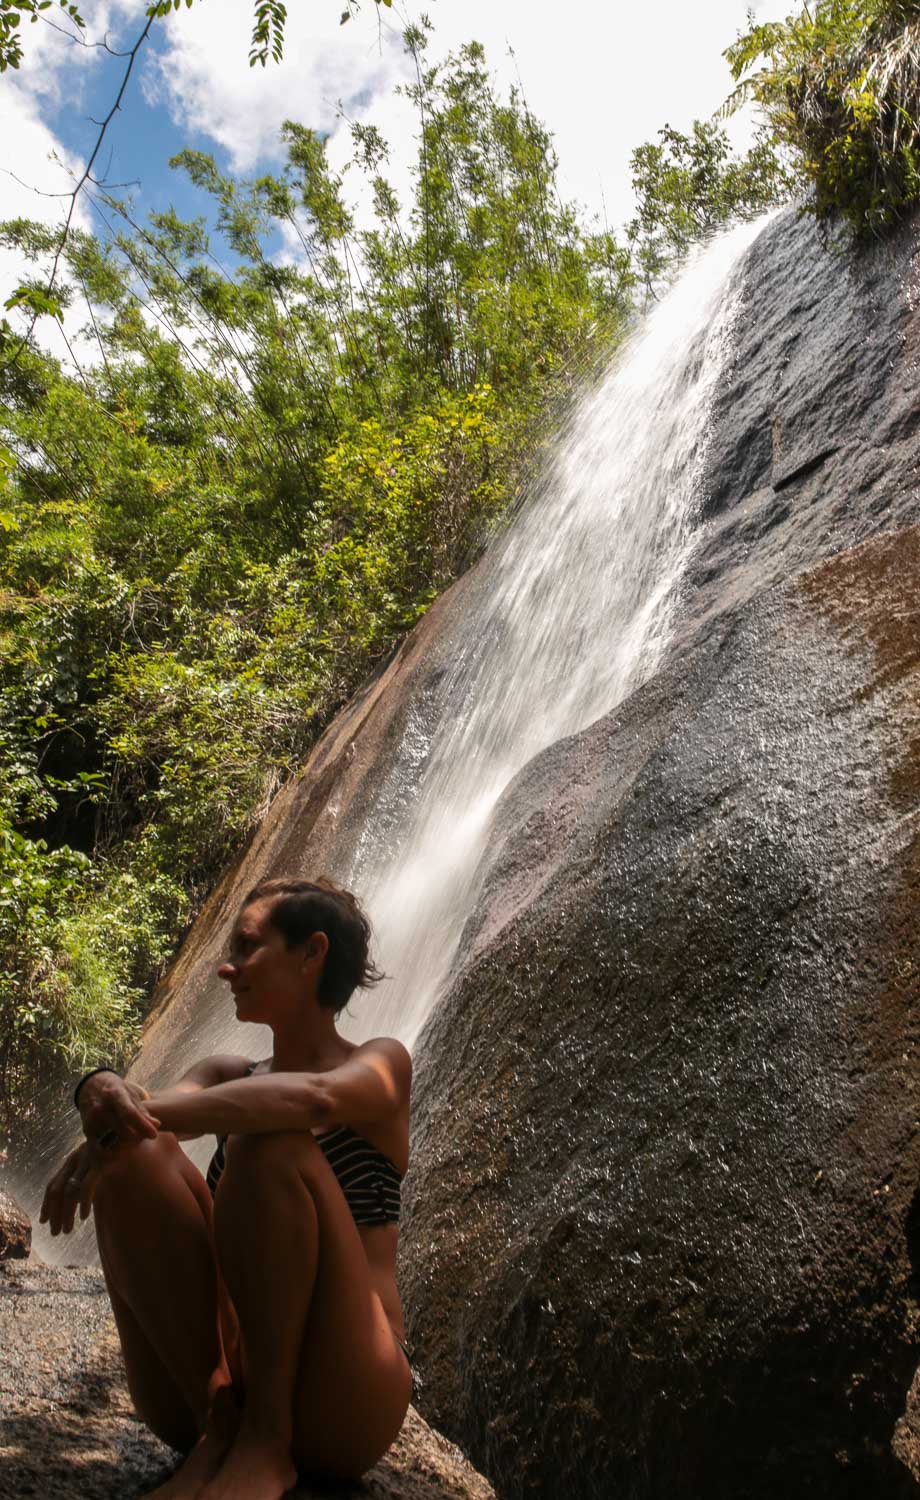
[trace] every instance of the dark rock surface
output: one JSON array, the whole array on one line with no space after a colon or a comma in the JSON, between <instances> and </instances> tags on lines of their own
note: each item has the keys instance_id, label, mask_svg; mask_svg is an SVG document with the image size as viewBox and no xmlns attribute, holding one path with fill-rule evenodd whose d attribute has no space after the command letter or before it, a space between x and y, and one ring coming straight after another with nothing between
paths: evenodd
<instances>
[{"instance_id":1,"label":"dark rock surface","mask_svg":"<svg viewBox=\"0 0 920 1500\"><path fill-rule=\"evenodd\" d=\"M21 1259L29 1256L31 1244L31 1224L28 1216L19 1206L16 1201L0 1188L0 1261L12 1259Z\"/></svg>"},{"instance_id":2,"label":"dark rock surface","mask_svg":"<svg viewBox=\"0 0 920 1500\"><path fill-rule=\"evenodd\" d=\"M100 1272L90 1269L53 1269L21 1264L0 1268L0 1494L7 1500L133 1500L164 1480L175 1466L175 1456L133 1418L123 1379L117 1341ZM397 1500L492 1500L493 1490L467 1463L452 1445L431 1430L411 1408L398 1442L359 1486L306 1486L290 1492L290 1500Z\"/></svg>"},{"instance_id":3,"label":"dark rock surface","mask_svg":"<svg viewBox=\"0 0 920 1500\"><path fill-rule=\"evenodd\" d=\"M417 1048L416 1125L405 1286L432 1416L464 1444L505 1495L654 1497L899 1496L920 1480L920 1379L907 1397L920 1352L920 1111L915 1076L920 974L919 534L886 535L920 521L920 270L917 225L857 258L823 246L811 222L783 214L749 251L734 363L716 401L707 464L705 511L675 639L663 670L615 714L526 767L499 809L486 890L465 934L452 986Z\"/></svg>"},{"instance_id":4,"label":"dark rock surface","mask_svg":"<svg viewBox=\"0 0 920 1500\"><path fill-rule=\"evenodd\" d=\"M709 610L720 612L826 556L856 544L880 530L913 524L918 518L920 399L920 239L916 220L894 238L855 255L823 241L812 220L785 213L769 224L747 254L735 358L715 400L703 492L706 497L700 543L687 583L689 624Z\"/></svg>"},{"instance_id":5,"label":"dark rock surface","mask_svg":"<svg viewBox=\"0 0 920 1500\"><path fill-rule=\"evenodd\" d=\"M773 220L753 245L746 258L744 300L734 366L716 398L709 463L707 515L735 509L742 498L770 489L792 513L808 498L820 502L820 525L831 524L835 547L860 539L882 518L887 525L903 511L917 473L916 437L920 421L917 391L918 325L916 299L920 284L916 220L892 238L861 251L847 250L844 240L826 242L809 216L798 218L790 210Z\"/></svg>"},{"instance_id":6,"label":"dark rock surface","mask_svg":"<svg viewBox=\"0 0 920 1500\"><path fill-rule=\"evenodd\" d=\"M503 805L486 892L466 932L463 967L420 1042L404 1290L430 1398L425 1412L465 1445L504 1495L606 1497L892 1496L914 1492L907 1468L892 1458L891 1441L917 1362L920 1228L920 528L877 538L731 611L608 719L548 751L520 775Z\"/></svg>"}]
</instances>

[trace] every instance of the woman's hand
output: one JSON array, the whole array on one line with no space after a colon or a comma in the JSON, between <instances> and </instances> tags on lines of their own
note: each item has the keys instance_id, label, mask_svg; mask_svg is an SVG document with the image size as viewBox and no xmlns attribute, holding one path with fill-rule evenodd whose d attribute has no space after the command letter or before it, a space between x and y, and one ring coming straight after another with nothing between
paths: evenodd
<instances>
[{"instance_id":1,"label":"woman's hand","mask_svg":"<svg viewBox=\"0 0 920 1500\"><path fill-rule=\"evenodd\" d=\"M48 1223L53 1238L62 1232L69 1235L73 1229L78 1208L81 1220L85 1220L90 1212L93 1194L100 1167L99 1147L93 1142L84 1142L69 1155L47 1185L39 1217L39 1223Z\"/></svg>"},{"instance_id":2,"label":"woman's hand","mask_svg":"<svg viewBox=\"0 0 920 1500\"><path fill-rule=\"evenodd\" d=\"M115 1073L106 1072L92 1075L79 1090L79 1110L85 1136L89 1142L98 1142L101 1147L107 1148L115 1144L132 1144L157 1137L160 1122L146 1107L147 1093L141 1086L124 1080Z\"/></svg>"}]
</instances>

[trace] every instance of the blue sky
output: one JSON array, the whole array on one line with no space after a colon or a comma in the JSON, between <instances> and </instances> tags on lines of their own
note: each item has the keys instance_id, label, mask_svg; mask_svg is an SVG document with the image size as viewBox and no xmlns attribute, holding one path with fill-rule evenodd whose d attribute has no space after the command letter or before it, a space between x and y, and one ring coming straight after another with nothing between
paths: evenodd
<instances>
[{"instance_id":1,"label":"blue sky","mask_svg":"<svg viewBox=\"0 0 920 1500\"><path fill-rule=\"evenodd\" d=\"M184 217L206 208L184 177L169 170L167 160L185 145L212 152L222 165L249 174L279 165L278 127L289 116L330 135L331 160L341 167L347 158L347 132L337 118L336 102L343 98L351 115L380 124L392 147L390 175L405 196L414 149L415 120L410 106L393 91L411 75L399 40L407 11L380 10L369 0L346 26L338 25L343 0L292 0L282 65L248 68L252 0L198 0L155 27L130 80L123 108L111 127L97 167L113 183L130 182L139 215L173 204ZM667 122L680 129L717 108L732 85L721 52L745 24L746 0L658 0L649 7L583 0L576 13L558 4L536 7L532 0L433 0L429 8L435 29L429 52L433 59L475 37L483 43L500 84L522 80L531 107L555 134L563 193L616 226L630 211L629 153ZM29 190L66 191L95 141L97 120L109 111L120 82L124 61L71 45L46 25L25 26L26 64L0 80L0 216L28 215L52 221L61 214L61 202ZM84 0L88 38L107 36L113 45L131 44L143 27L146 0ZM0 254L0 298L17 282L21 269L8 252ZM754 9L762 20L785 14L794 0L759 0ZM749 128L743 121L734 126L740 139ZM82 223L90 227L88 205L82 205Z\"/></svg>"},{"instance_id":2,"label":"blue sky","mask_svg":"<svg viewBox=\"0 0 920 1500\"><path fill-rule=\"evenodd\" d=\"M165 52L159 37L137 73L132 73L121 109L109 128L94 174L112 185L112 192L133 196L142 212L159 211L172 205L184 216L200 212L199 195L181 172L169 171L168 160L187 145L212 152L227 165L229 153L206 135L177 122L166 107L149 103L142 84L151 75L151 64ZM92 117L103 119L117 95L125 65L123 60L106 57L93 67L80 69L80 58L68 74L80 92L76 109L65 94L43 114L58 140L81 162L87 159L99 133Z\"/></svg>"}]
</instances>

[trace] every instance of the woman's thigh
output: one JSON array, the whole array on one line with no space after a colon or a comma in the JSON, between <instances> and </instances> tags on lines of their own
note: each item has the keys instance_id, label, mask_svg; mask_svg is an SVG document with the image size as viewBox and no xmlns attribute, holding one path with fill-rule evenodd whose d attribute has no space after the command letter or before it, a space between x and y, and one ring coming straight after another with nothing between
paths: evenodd
<instances>
[{"instance_id":1,"label":"woman's thigh","mask_svg":"<svg viewBox=\"0 0 920 1500\"><path fill-rule=\"evenodd\" d=\"M303 1468L346 1478L359 1477L380 1458L399 1433L411 1396L411 1376L405 1354L397 1343L379 1295L373 1289L365 1249L337 1183L317 1204L320 1239L320 1256L314 1295L308 1317L295 1397L296 1458Z\"/></svg>"},{"instance_id":2,"label":"woman's thigh","mask_svg":"<svg viewBox=\"0 0 920 1500\"><path fill-rule=\"evenodd\" d=\"M311 1135L291 1132L275 1137L286 1164L295 1161L315 1206L318 1247L316 1278L306 1321L294 1394L294 1458L301 1468L335 1477L356 1478L376 1462L399 1433L411 1395L411 1378L406 1357L397 1344L379 1296L375 1291L364 1245L335 1176ZM273 1147L267 1140L261 1170L267 1170Z\"/></svg>"},{"instance_id":3,"label":"woman's thigh","mask_svg":"<svg viewBox=\"0 0 920 1500\"><path fill-rule=\"evenodd\" d=\"M162 1135L155 1141L141 1143L108 1167L95 1194L94 1211L100 1255L124 1356L128 1386L139 1417L159 1436L178 1449L195 1443L207 1404L209 1383L222 1360L218 1313L219 1283L210 1227L210 1198L203 1180L171 1136Z\"/></svg>"}]
</instances>

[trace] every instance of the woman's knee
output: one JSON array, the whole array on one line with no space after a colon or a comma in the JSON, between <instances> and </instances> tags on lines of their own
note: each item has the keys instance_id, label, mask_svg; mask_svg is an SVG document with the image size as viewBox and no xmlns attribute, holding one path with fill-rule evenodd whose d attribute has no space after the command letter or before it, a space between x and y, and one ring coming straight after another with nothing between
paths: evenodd
<instances>
[{"instance_id":1,"label":"woman's knee","mask_svg":"<svg viewBox=\"0 0 920 1500\"><path fill-rule=\"evenodd\" d=\"M320 1174L329 1170L320 1148L310 1131L279 1131L232 1136L228 1142L226 1165L218 1191L218 1196L227 1196L237 1187L248 1194L256 1187L286 1178L297 1179L309 1188Z\"/></svg>"},{"instance_id":2,"label":"woman's knee","mask_svg":"<svg viewBox=\"0 0 920 1500\"><path fill-rule=\"evenodd\" d=\"M174 1135L163 1132L154 1139L136 1142L115 1151L102 1168L93 1193L94 1212L107 1211L113 1207L129 1212L138 1200L148 1201L158 1181L165 1182L182 1172L185 1157Z\"/></svg>"}]
</instances>

